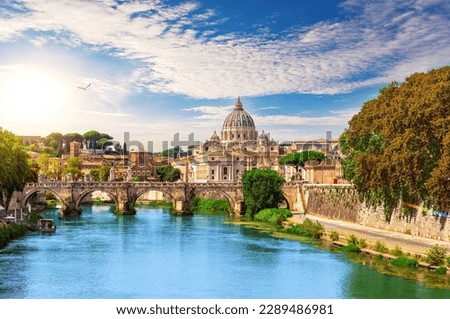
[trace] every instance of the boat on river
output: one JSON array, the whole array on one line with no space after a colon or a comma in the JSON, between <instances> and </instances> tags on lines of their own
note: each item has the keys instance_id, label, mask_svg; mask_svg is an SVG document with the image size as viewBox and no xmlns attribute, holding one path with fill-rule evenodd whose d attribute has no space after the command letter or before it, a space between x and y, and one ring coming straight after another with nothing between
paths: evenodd
<instances>
[{"instance_id":1,"label":"boat on river","mask_svg":"<svg viewBox=\"0 0 450 319\"><path fill-rule=\"evenodd\" d=\"M52 233L56 232L56 226L53 220L54 219L38 219L36 222L36 224L30 226L32 230L45 233Z\"/></svg>"}]
</instances>

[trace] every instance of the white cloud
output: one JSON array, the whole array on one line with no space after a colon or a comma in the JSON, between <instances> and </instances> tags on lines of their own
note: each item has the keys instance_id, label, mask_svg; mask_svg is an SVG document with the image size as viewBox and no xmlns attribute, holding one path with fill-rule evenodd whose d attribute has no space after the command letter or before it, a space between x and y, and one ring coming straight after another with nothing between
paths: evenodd
<instances>
[{"instance_id":1,"label":"white cloud","mask_svg":"<svg viewBox=\"0 0 450 319\"><path fill-rule=\"evenodd\" d=\"M304 29L295 30L274 40L272 36L266 38L264 34L243 36L231 33L214 36L215 20L214 12L194 2L187 2L171 7L158 0L139 0L118 5L115 1L105 0L94 1L66 0L55 1L23 0L22 10L12 9L12 1L0 18L0 41L11 41L31 30L38 34L29 40L41 47L49 41L58 41L73 46L85 46L93 50L105 50L112 55L137 61L137 65L128 81L139 88L159 93L175 93L197 98L219 98L240 96L253 96L282 93L300 93L331 94L347 92L366 86L378 85L395 80L401 80L418 68L424 70L448 64L450 59L446 53L450 51L449 6L446 0L415 0L411 1L391 0L373 2L350 0L344 2L342 8L350 18L346 20L323 21ZM198 31L197 23L203 27L210 25L211 30ZM24 13L23 7L29 8L29 12Z\"/></svg>"}]
</instances>

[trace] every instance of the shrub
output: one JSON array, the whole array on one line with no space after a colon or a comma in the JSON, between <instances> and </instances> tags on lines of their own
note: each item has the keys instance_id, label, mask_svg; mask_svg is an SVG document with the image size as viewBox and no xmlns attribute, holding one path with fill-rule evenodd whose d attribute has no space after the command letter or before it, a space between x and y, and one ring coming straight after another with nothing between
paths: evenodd
<instances>
[{"instance_id":1,"label":"shrub","mask_svg":"<svg viewBox=\"0 0 450 319\"><path fill-rule=\"evenodd\" d=\"M227 199L202 198L196 197L191 201L191 208L193 211L212 214L222 214L231 213L231 207Z\"/></svg>"},{"instance_id":2,"label":"shrub","mask_svg":"<svg viewBox=\"0 0 450 319\"><path fill-rule=\"evenodd\" d=\"M2 228L0 230L0 248L1 248L7 245L10 241L25 235L26 234L28 230L28 226L24 224L15 224L11 225L6 226L8 227Z\"/></svg>"},{"instance_id":3,"label":"shrub","mask_svg":"<svg viewBox=\"0 0 450 319\"><path fill-rule=\"evenodd\" d=\"M413 258L409 258L405 256L400 256L390 261L390 263L396 266L401 267L407 267L414 268L418 266L418 262L417 259Z\"/></svg>"},{"instance_id":4,"label":"shrub","mask_svg":"<svg viewBox=\"0 0 450 319\"><path fill-rule=\"evenodd\" d=\"M396 245L394 249L392 250L391 251L392 255L397 256L401 256L403 253L402 248L397 245Z\"/></svg>"},{"instance_id":5,"label":"shrub","mask_svg":"<svg viewBox=\"0 0 450 319\"><path fill-rule=\"evenodd\" d=\"M288 233L307 237L320 238L323 236L324 230L323 226L317 221L313 222L309 219L307 217L303 223L304 224L300 224L292 225L285 231Z\"/></svg>"},{"instance_id":6,"label":"shrub","mask_svg":"<svg viewBox=\"0 0 450 319\"><path fill-rule=\"evenodd\" d=\"M435 246L429 249L425 258L426 261L431 265L436 266L440 266L445 264L447 251L446 251L445 247L440 247L442 246L435 245Z\"/></svg>"},{"instance_id":7,"label":"shrub","mask_svg":"<svg viewBox=\"0 0 450 319\"><path fill-rule=\"evenodd\" d=\"M383 243L379 241L378 240L374 246L373 245L373 250L374 250L381 253L387 253L389 251L386 245Z\"/></svg>"},{"instance_id":8,"label":"shrub","mask_svg":"<svg viewBox=\"0 0 450 319\"><path fill-rule=\"evenodd\" d=\"M442 267L437 268L435 271L437 274L442 275L446 275L447 271L447 268L442 266Z\"/></svg>"},{"instance_id":9,"label":"shrub","mask_svg":"<svg viewBox=\"0 0 450 319\"><path fill-rule=\"evenodd\" d=\"M321 222L315 221L317 222L313 222L308 218L306 218L303 223L303 227L304 231L314 238L320 238L322 237L324 232L324 228L322 224L319 223Z\"/></svg>"},{"instance_id":10,"label":"shrub","mask_svg":"<svg viewBox=\"0 0 450 319\"><path fill-rule=\"evenodd\" d=\"M349 244L352 244L357 245L358 241L358 238L353 234L351 234L347 240L348 245Z\"/></svg>"},{"instance_id":11,"label":"shrub","mask_svg":"<svg viewBox=\"0 0 450 319\"><path fill-rule=\"evenodd\" d=\"M449 267L450 265L450 257L447 257L447 263Z\"/></svg>"},{"instance_id":12,"label":"shrub","mask_svg":"<svg viewBox=\"0 0 450 319\"><path fill-rule=\"evenodd\" d=\"M361 251L359 247L356 245L352 243L349 243L348 245L341 247L341 250L347 252L352 252L359 253Z\"/></svg>"},{"instance_id":13,"label":"shrub","mask_svg":"<svg viewBox=\"0 0 450 319\"><path fill-rule=\"evenodd\" d=\"M375 260L380 261L384 260L384 256L382 254L378 254L375 256Z\"/></svg>"},{"instance_id":14,"label":"shrub","mask_svg":"<svg viewBox=\"0 0 450 319\"><path fill-rule=\"evenodd\" d=\"M269 209L264 209L254 216L254 220L265 222L276 225L281 225L283 221L285 221L287 218L292 216L292 214L290 210L283 208L267 208Z\"/></svg>"},{"instance_id":15,"label":"shrub","mask_svg":"<svg viewBox=\"0 0 450 319\"><path fill-rule=\"evenodd\" d=\"M333 241L338 241L339 239L339 233L336 231L332 231L330 234L330 239Z\"/></svg>"},{"instance_id":16,"label":"shrub","mask_svg":"<svg viewBox=\"0 0 450 319\"><path fill-rule=\"evenodd\" d=\"M357 243L357 246L361 248L367 248L368 246L368 245L365 239L361 238L360 238Z\"/></svg>"}]
</instances>

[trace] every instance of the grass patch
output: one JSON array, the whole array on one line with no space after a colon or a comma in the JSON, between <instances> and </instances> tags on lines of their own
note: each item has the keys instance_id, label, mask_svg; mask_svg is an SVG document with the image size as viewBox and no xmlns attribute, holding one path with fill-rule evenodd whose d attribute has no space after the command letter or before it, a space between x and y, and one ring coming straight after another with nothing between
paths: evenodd
<instances>
[{"instance_id":1,"label":"grass patch","mask_svg":"<svg viewBox=\"0 0 450 319\"><path fill-rule=\"evenodd\" d=\"M440 267L436 268L435 272L440 275L446 275L447 273L447 268L445 267Z\"/></svg>"},{"instance_id":2,"label":"grass patch","mask_svg":"<svg viewBox=\"0 0 450 319\"><path fill-rule=\"evenodd\" d=\"M191 203L191 207L192 211L201 213L214 215L225 214L229 214L233 211L227 199L202 198L195 197Z\"/></svg>"},{"instance_id":3,"label":"grass patch","mask_svg":"<svg viewBox=\"0 0 450 319\"><path fill-rule=\"evenodd\" d=\"M271 224L280 226L287 218L292 216L292 212L290 210L283 208L270 208L262 210L253 217L257 221L265 222Z\"/></svg>"},{"instance_id":4,"label":"grass patch","mask_svg":"<svg viewBox=\"0 0 450 319\"><path fill-rule=\"evenodd\" d=\"M353 243L349 243L349 244L340 248L340 250L345 251L343 252L348 252L357 253L361 252L360 248L356 245Z\"/></svg>"},{"instance_id":5,"label":"grass patch","mask_svg":"<svg viewBox=\"0 0 450 319\"><path fill-rule=\"evenodd\" d=\"M322 237L324 233L324 228L322 224L321 225L319 221L313 222L310 219L306 218L302 224L291 225L286 231L287 233L292 234L299 235L299 236L316 238L318 239Z\"/></svg>"},{"instance_id":6,"label":"grass patch","mask_svg":"<svg viewBox=\"0 0 450 319\"><path fill-rule=\"evenodd\" d=\"M172 201L158 200L153 200L146 202L142 202L136 203L135 207L154 208L172 208Z\"/></svg>"},{"instance_id":7,"label":"grass patch","mask_svg":"<svg viewBox=\"0 0 450 319\"><path fill-rule=\"evenodd\" d=\"M400 256L392 260L390 260L390 264L394 265L398 267L402 267L406 268L406 267L410 268L414 268L418 267L418 263L417 259L413 258L409 258L405 256Z\"/></svg>"}]
</instances>

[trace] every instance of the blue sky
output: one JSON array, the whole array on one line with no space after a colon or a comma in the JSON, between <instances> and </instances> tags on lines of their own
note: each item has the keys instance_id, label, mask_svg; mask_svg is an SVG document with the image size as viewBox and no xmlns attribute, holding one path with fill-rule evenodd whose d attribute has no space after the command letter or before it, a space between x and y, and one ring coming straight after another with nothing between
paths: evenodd
<instances>
[{"instance_id":1,"label":"blue sky","mask_svg":"<svg viewBox=\"0 0 450 319\"><path fill-rule=\"evenodd\" d=\"M180 133L180 139L187 139L188 134L193 132L196 140L206 140L214 130L220 131L225 116L231 111L237 96L241 96L244 107L254 118L257 130L269 132L274 140L311 139L325 137L325 131L332 131L335 138L347 127L347 123L365 101L376 97L380 88L395 80L402 81L411 73L424 71L450 64L450 3L446 0L389 0L379 1L295 0L261 1L241 0L213 1L149 0L124 1L108 0L85 1L79 0L25 0L21 1L5 0L0 5L0 126L20 135L47 135L52 132L84 132L93 128L110 134L121 142L125 132L146 145L148 141L154 141L155 149L164 141L170 141L175 133ZM92 83L88 90L77 88Z\"/></svg>"}]
</instances>

